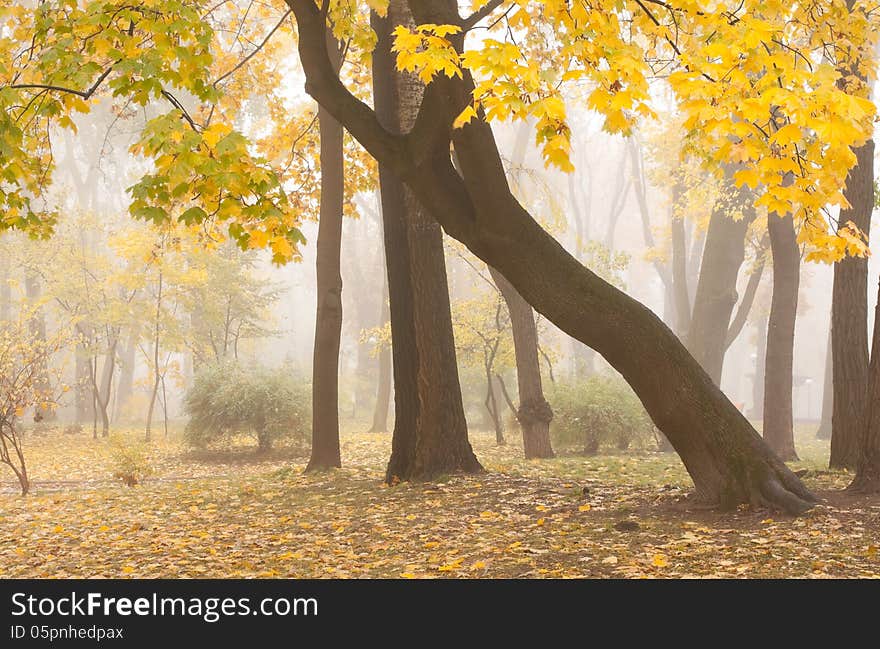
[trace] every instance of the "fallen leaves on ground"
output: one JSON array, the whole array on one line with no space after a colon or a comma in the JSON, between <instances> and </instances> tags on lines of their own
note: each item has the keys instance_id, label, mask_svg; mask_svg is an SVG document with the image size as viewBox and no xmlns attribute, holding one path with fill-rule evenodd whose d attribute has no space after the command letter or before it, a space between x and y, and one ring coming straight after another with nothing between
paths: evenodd
<instances>
[{"instance_id":1,"label":"fallen leaves on ground","mask_svg":"<svg viewBox=\"0 0 880 649\"><path fill-rule=\"evenodd\" d=\"M194 452L182 447L176 436L151 444L152 477L132 489L113 481L110 442L79 437L49 436L27 440L35 493L25 499L15 495L12 482L3 481L0 508L0 576L5 577L615 577L880 577L880 499L849 500L828 490L843 487L851 476L820 470L822 447L803 453L807 484L831 498L797 520L744 509L725 514L701 509L687 500L689 481L676 456L645 451L589 457L570 455L543 461L523 461L518 445L495 446L491 435L473 434L475 450L489 471L480 475L452 476L435 483L405 483L390 488L380 483L391 442L388 435L346 434L343 438L344 469L318 474L302 474L305 458L296 450L283 449L261 456L244 447L222 452Z\"/></svg>"}]
</instances>

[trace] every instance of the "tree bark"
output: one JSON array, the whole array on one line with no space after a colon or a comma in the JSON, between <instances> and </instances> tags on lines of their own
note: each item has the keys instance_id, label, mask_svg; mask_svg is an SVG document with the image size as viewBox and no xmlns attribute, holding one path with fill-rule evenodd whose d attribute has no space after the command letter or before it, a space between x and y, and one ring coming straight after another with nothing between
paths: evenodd
<instances>
[{"instance_id":1,"label":"tree bark","mask_svg":"<svg viewBox=\"0 0 880 649\"><path fill-rule=\"evenodd\" d=\"M321 185L320 216L316 252L316 281L317 303L313 364L313 411L311 456L305 472L341 467L338 408L339 356L342 326L342 302L341 249L344 196L344 166L343 127L325 108L319 107ZM333 36L328 32L325 37L327 51L337 75L341 66L341 51Z\"/></svg>"},{"instance_id":2,"label":"tree bark","mask_svg":"<svg viewBox=\"0 0 880 649\"><path fill-rule=\"evenodd\" d=\"M828 341L826 351L825 370L824 374L822 407L820 424L816 434L817 439L831 439L832 425L833 397L833 383L832 334L831 329L829 326Z\"/></svg>"},{"instance_id":3,"label":"tree bark","mask_svg":"<svg viewBox=\"0 0 880 649\"><path fill-rule=\"evenodd\" d=\"M768 329L765 367L763 432L765 439L772 450L784 460L797 460L794 444L792 392L793 388L793 362L794 336L798 299L800 263L800 255L791 214L781 217L772 212L768 217L768 227L773 258L773 289Z\"/></svg>"},{"instance_id":4,"label":"tree bark","mask_svg":"<svg viewBox=\"0 0 880 649\"><path fill-rule=\"evenodd\" d=\"M860 451L859 444L864 424L865 401L869 359L868 352L867 303L868 258L846 257L834 265L834 276L832 298L832 348L831 355L833 366L832 429L830 461L831 468L857 468ZM874 142L871 140L856 150L857 164L849 173L844 194L852 207L840 212L839 221L841 225L851 222L868 236L874 202L873 167Z\"/></svg>"},{"instance_id":5,"label":"tree bark","mask_svg":"<svg viewBox=\"0 0 880 649\"><path fill-rule=\"evenodd\" d=\"M698 497L726 508L744 502L767 504L796 514L810 508L815 499L794 474L772 452L748 422L686 350L673 332L649 309L585 268L542 228L511 194L491 128L483 120L474 120L460 129L452 129L453 121L472 100L473 81L465 71L462 79L438 76L426 90L421 112L411 132L405 136L387 130L370 107L354 97L332 73L323 43L316 38L314 30L323 29L325 19L312 0L286 0L296 16L299 54L306 77L306 91L340 119L371 155L406 184L449 233L504 276L534 308L567 333L599 352L632 386L655 423L675 447L692 477ZM458 22L457 5L451 0L408 0L418 23L448 24ZM461 177L450 158L450 140L453 144L463 173ZM459 51L463 49L463 35L451 35L451 42Z\"/></svg>"},{"instance_id":6,"label":"tree bark","mask_svg":"<svg viewBox=\"0 0 880 649\"><path fill-rule=\"evenodd\" d=\"M726 200L715 206L710 217L688 336L688 349L716 383L720 385L732 313L737 301L737 278L745 256L745 238L749 226L756 216L754 208L749 208L751 195L747 187L743 186L734 193L732 205L743 209L744 217L736 221L729 213L729 204ZM734 169L729 165L725 169L725 185L732 190Z\"/></svg>"},{"instance_id":7,"label":"tree bark","mask_svg":"<svg viewBox=\"0 0 880 649\"><path fill-rule=\"evenodd\" d=\"M537 329L532 308L506 279L497 271L490 267L491 276L505 301L509 312L514 343L519 397L519 406L516 410L517 419L522 429L525 457L529 459L540 458L549 458L554 456L549 431L549 426L553 416L552 408L544 396L539 362Z\"/></svg>"},{"instance_id":8,"label":"tree bark","mask_svg":"<svg viewBox=\"0 0 880 649\"><path fill-rule=\"evenodd\" d=\"M856 475L847 490L858 493L880 493L880 291L878 291L878 301L875 310L875 315L870 366L866 394L864 415L860 441Z\"/></svg>"},{"instance_id":9,"label":"tree bark","mask_svg":"<svg viewBox=\"0 0 880 649\"><path fill-rule=\"evenodd\" d=\"M457 472L476 472L482 469L469 443L456 361L441 228L424 209L415 194L380 161L380 176L390 299L395 395L395 421L391 456L386 472L388 483L405 480L428 480L442 474ZM394 133L410 131L424 90L414 77L395 72L391 51L391 31L395 25L410 24L412 20L405 2L392 0L386 18L371 17L379 40L373 56L374 93L377 113L385 128Z\"/></svg>"}]
</instances>

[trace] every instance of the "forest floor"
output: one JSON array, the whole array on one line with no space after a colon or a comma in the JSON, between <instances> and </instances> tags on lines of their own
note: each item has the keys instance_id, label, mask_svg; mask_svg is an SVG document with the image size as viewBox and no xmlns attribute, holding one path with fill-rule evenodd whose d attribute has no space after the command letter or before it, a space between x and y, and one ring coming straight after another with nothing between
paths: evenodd
<instances>
[{"instance_id":1,"label":"forest floor","mask_svg":"<svg viewBox=\"0 0 880 649\"><path fill-rule=\"evenodd\" d=\"M805 430L798 447L803 459L792 467L805 470L804 480L823 500L803 517L791 518L745 508L725 514L699 508L687 499L690 482L676 455L640 450L587 457L567 454L553 460L525 461L518 443L496 446L492 435L477 433L471 437L486 474L450 477L431 483L384 486L381 482L390 448L390 435L344 434L342 442L344 469L313 475L302 475L306 457L295 450L280 449L262 457L248 448L198 453L184 448L177 435L153 441L149 455L153 475L134 488L112 479L118 442L81 436L50 435L26 439L33 493L24 498L16 494L11 471L0 469L0 577L537 577L797 577L801 578L880 577L880 498L852 499L839 491L852 479L847 473L825 471L829 446ZM117 439L135 439L132 432L115 434Z\"/></svg>"}]
</instances>

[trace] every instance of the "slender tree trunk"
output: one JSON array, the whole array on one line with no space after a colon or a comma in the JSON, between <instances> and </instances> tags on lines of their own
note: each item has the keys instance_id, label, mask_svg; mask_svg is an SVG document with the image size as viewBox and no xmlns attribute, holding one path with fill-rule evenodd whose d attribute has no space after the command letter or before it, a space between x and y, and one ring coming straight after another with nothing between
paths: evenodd
<instances>
[{"instance_id":1,"label":"slender tree trunk","mask_svg":"<svg viewBox=\"0 0 880 649\"><path fill-rule=\"evenodd\" d=\"M120 376L116 392L115 406L112 420L117 421L120 415L120 411L132 396L134 383L134 374L136 362L136 356L138 337L136 332L132 331L129 335L127 344L122 353L120 361Z\"/></svg>"},{"instance_id":2,"label":"slender tree trunk","mask_svg":"<svg viewBox=\"0 0 880 649\"><path fill-rule=\"evenodd\" d=\"M102 437L109 437L110 421L109 407L111 402L112 384L116 361L116 352L118 344L118 334L115 334L111 339L110 345L105 360L101 375L100 384L95 384L95 400L101 417L102 425Z\"/></svg>"},{"instance_id":3,"label":"slender tree trunk","mask_svg":"<svg viewBox=\"0 0 880 649\"><path fill-rule=\"evenodd\" d=\"M472 102L474 82L466 71L461 79L437 76L428 88L420 121L407 140L387 131L387 122L348 92L333 74L323 42L324 17L312 0L286 0L296 16L299 51L309 93L336 115L387 171L401 178L443 227L489 265L501 272L530 304L563 331L594 348L616 369L632 387L659 429L668 437L691 475L699 498L726 508L742 503L767 504L795 514L810 508L816 499L772 451L655 313L585 268L542 228L511 194L491 128L479 118L456 130L450 127L463 108ZM408 0L418 23L451 24L457 21L457 4L449 0ZM460 163L461 176L450 160L450 139ZM453 48L463 49L463 36L449 35ZM380 83L375 83L377 100L381 96Z\"/></svg>"},{"instance_id":4,"label":"slender tree trunk","mask_svg":"<svg viewBox=\"0 0 880 649\"><path fill-rule=\"evenodd\" d=\"M390 298L396 413L391 455L386 474L386 480L429 479L441 474L461 471L474 472L482 470L469 443L457 369L441 230L438 223L427 214L411 190L380 164L380 174ZM372 17L379 42L373 56L374 93L377 115L386 128L394 132L406 132L411 128L424 91L415 77L396 72L391 54L391 31L395 25L412 23L405 1L391 0L387 18Z\"/></svg>"},{"instance_id":5,"label":"slender tree trunk","mask_svg":"<svg viewBox=\"0 0 880 649\"><path fill-rule=\"evenodd\" d=\"M485 366L486 389L487 389L485 401L484 403L494 430L496 438L496 445L501 446L505 445L504 433L498 400L495 393L493 372L492 369L492 361L487 360Z\"/></svg>"},{"instance_id":6,"label":"slender tree trunk","mask_svg":"<svg viewBox=\"0 0 880 649\"><path fill-rule=\"evenodd\" d=\"M846 257L834 265L834 276L832 298L832 348L831 355L833 367L832 428L830 463L831 468L856 468L860 453L860 442L864 421L866 386L868 382L867 284L868 278L868 258ZM874 144L873 139L855 150L858 165L849 171L844 195L851 205L851 209L841 210L838 222L842 225L851 222L868 236L870 232L871 217L874 203L873 166Z\"/></svg>"},{"instance_id":7,"label":"slender tree trunk","mask_svg":"<svg viewBox=\"0 0 880 649\"><path fill-rule=\"evenodd\" d=\"M311 457L306 468L307 472L341 466L339 434L338 401L339 355L342 325L342 280L340 267L344 193L344 166L343 127L323 108L319 108L321 185L320 217L317 244L317 308L313 365L313 412ZM328 51L338 74L341 63L341 50L329 32L326 37Z\"/></svg>"},{"instance_id":8,"label":"slender tree trunk","mask_svg":"<svg viewBox=\"0 0 880 649\"><path fill-rule=\"evenodd\" d=\"M756 337L755 356L752 392L753 396L752 406L749 415L750 418L756 420L764 418L763 417L765 374L767 342L767 336L769 320L766 316L761 318L755 323Z\"/></svg>"},{"instance_id":9,"label":"slender tree trunk","mask_svg":"<svg viewBox=\"0 0 880 649\"><path fill-rule=\"evenodd\" d=\"M42 289L39 276L27 269L25 269L25 290L28 303L33 306L37 304L42 294ZM30 332L40 344L44 344L46 340L46 331L45 316L41 307L37 307L31 315L29 324ZM49 381L49 375L48 360L43 360L40 364L36 381L39 385L47 385ZM34 416L36 420L53 421L58 417L54 410L40 411L39 406L35 406Z\"/></svg>"},{"instance_id":10,"label":"slender tree trunk","mask_svg":"<svg viewBox=\"0 0 880 649\"><path fill-rule=\"evenodd\" d=\"M878 301L875 310L875 315L870 366L866 394L865 406L856 475L848 490L859 493L880 493L880 291L878 291Z\"/></svg>"},{"instance_id":11,"label":"slender tree trunk","mask_svg":"<svg viewBox=\"0 0 880 649\"><path fill-rule=\"evenodd\" d=\"M12 298L12 293L11 286L9 282L11 278L11 266L9 257L4 254L0 260L0 321L6 322L10 320L11 316Z\"/></svg>"},{"instance_id":12,"label":"slender tree trunk","mask_svg":"<svg viewBox=\"0 0 880 649\"><path fill-rule=\"evenodd\" d=\"M116 355L119 338L117 333L112 336L102 370L100 383L96 397L100 411L102 423L102 437L108 437L110 425L110 408L112 392L112 387L114 372L116 364Z\"/></svg>"},{"instance_id":13,"label":"slender tree trunk","mask_svg":"<svg viewBox=\"0 0 880 649\"><path fill-rule=\"evenodd\" d=\"M687 340L691 322L692 311L688 283L688 264L684 218L674 215L674 210L671 210L672 281L675 307L675 318L674 329L682 341ZM677 201L677 198L681 191L680 187L676 186L673 190L673 201Z\"/></svg>"},{"instance_id":14,"label":"slender tree trunk","mask_svg":"<svg viewBox=\"0 0 880 649\"><path fill-rule=\"evenodd\" d=\"M699 228L695 223L692 229L692 234L687 264L687 272L686 276L689 295L695 295L698 282L701 270L701 262L706 241L707 234L707 230Z\"/></svg>"},{"instance_id":15,"label":"slender tree trunk","mask_svg":"<svg viewBox=\"0 0 880 649\"><path fill-rule=\"evenodd\" d=\"M727 339L733 310L737 302L737 278L745 257L745 238L749 226L756 216L755 210L748 207L752 198L746 186L738 190L732 204L744 210L744 217L737 220L729 213L729 206L726 201L716 207L711 214L688 335L688 349L716 383L720 385ZM732 189L733 168L728 165L725 169L725 185Z\"/></svg>"},{"instance_id":16,"label":"slender tree trunk","mask_svg":"<svg viewBox=\"0 0 880 649\"><path fill-rule=\"evenodd\" d=\"M725 342L725 348L728 349L738 337L745 326L754 303L761 281L766 263L764 256L766 245L762 244L757 251L759 257L756 261L756 265L750 273L744 293L734 316L730 324Z\"/></svg>"},{"instance_id":17,"label":"slender tree trunk","mask_svg":"<svg viewBox=\"0 0 880 649\"><path fill-rule=\"evenodd\" d=\"M820 424L816 434L816 438L830 440L832 435L833 387L832 333L829 326L828 341L826 351L825 370L824 375L822 408Z\"/></svg>"},{"instance_id":18,"label":"slender tree trunk","mask_svg":"<svg viewBox=\"0 0 880 649\"><path fill-rule=\"evenodd\" d=\"M502 275L490 267L491 276L502 295L509 311L515 351L518 389L519 393L519 406L515 413L522 430L525 456L528 459L537 458L548 458L554 456L550 438L549 427L554 412L544 397L539 361L537 328L532 308Z\"/></svg>"},{"instance_id":19,"label":"slender tree trunk","mask_svg":"<svg viewBox=\"0 0 880 649\"><path fill-rule=\"evenodd\" d=\"M79 341L76 346L75 353L75 385L74 389L75 403L75 420L78 425L83 426L93 417L93 395L90 376L91 357L86 345L85 341ZM78 327L78 331L82 334L90 328L85 324Z\"/></svg>"},{"instance_id":20,"label":"slender tree trunk","mask_svg":"<svg viewBox=\"0 0 880 649\"><path fill-rule=\"evenodd\" d=\"M161 310L163 297L164 276L160 267L158 278L158 284L154 328L153 343L152 347L154 378L148 409L144 437L146 442L151 441L151 427L153 414L161 379L159 364L160 354Z\"/></svg>"},{"instance_id":21,"label":"slender tree trunk","mask_svg":"<svg viewBox=\"0 0 880 649\"><path fill-rule=\"evenodd\" d=\"M791 214L781 217L771 212L768 216L768 227L773 257L773 289L768 329L765 371L763 431L765 439L772 450L784 460L797 460L794 444L792 392L793 388L793 363L794 335L798 300L800 261L800 255Z\"/></svg>"},{"instance_id":22,"label":"slender tree trunk","mask_svg":"<svg viewBox=\"0 0 880 649\"><path fill-rule=\"evenodd\" d=\"M377 385L377 393L370 433L386 432L388 428L388 416L392 386L391 349L388 345L383 345L379 352L379 369ZM386 276L383 281L383 297L381 305L382 323L387 322L389 318L388 305L388 285Z\"/></svg>"}]
</instances>

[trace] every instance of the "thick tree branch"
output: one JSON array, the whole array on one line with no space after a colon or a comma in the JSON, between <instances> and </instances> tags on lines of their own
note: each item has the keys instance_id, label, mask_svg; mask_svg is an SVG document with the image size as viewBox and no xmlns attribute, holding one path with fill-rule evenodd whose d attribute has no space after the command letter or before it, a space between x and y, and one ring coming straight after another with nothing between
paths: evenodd
<instances>
[{"instance_id":1,"label":"thick tree branch","mask_svg":"<svg viewBox=\"0 0 880 649\"><path fill-rule=\"evenodd\" d=\"M462 26L463 31L466 32L470 30L484 18L488 16L505 1L503 0L491 0L485 6L476 11L463 21Z\"/></svg>"},{"instance_id":2,"label":"thick tree branch","mask_svg":"<svg viewBox=\"0 0 880 649\"><path fill-rule=\"evenodd\" d=\"M397 175L403 176L413 172L406 149L407 137L393 134L382 127L372 109L353 95L343 84L336 73L328 55L325 38L326 22L316 4L311 0L286 0L296 19L299 55L306 78L305 90L351 133L373 157L392 168Z\"/></svg>"}]
</instances>

